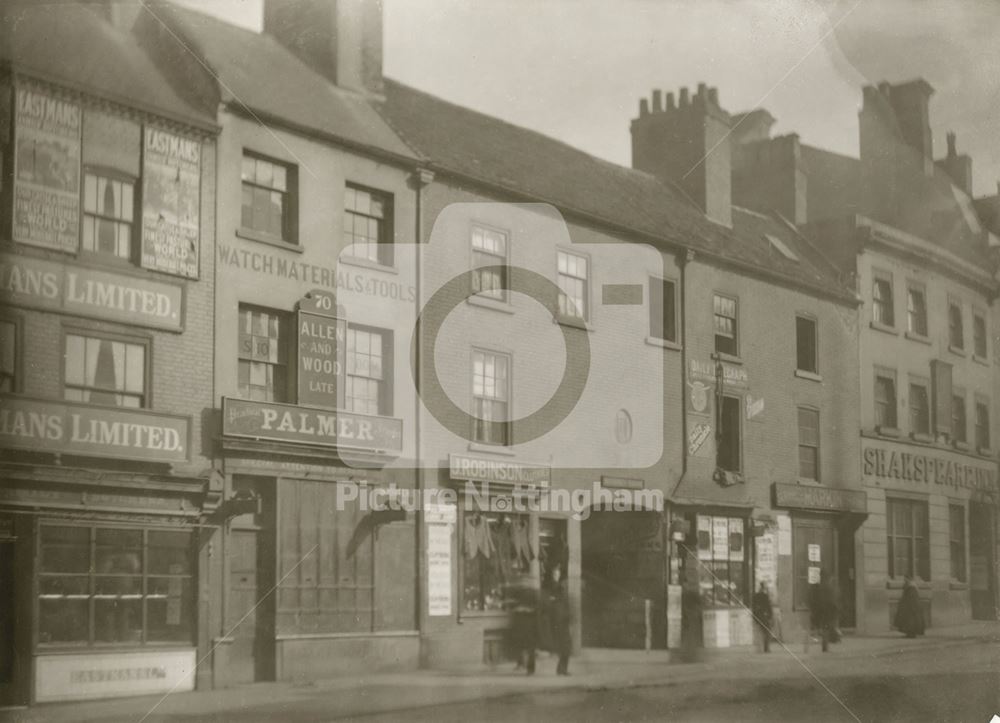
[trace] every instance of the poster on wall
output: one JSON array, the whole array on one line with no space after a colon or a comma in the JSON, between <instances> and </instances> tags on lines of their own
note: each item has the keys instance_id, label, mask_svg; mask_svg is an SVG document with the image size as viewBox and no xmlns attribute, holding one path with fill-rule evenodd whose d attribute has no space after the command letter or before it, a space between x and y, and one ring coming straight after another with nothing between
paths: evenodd
<instances>
[{"instance_id":1,"label":"poster on wall","mask_svg":"<svg viewBox=\"0 0 1000 723\"><path fill-rule=\"evenodd\" d=\"M722 517L712 517L712 544L713 558L717 560L727 560L729 556L729 523L728 518Z\"/></svg>"},{"instance_id":2,"label":"poster on wall","mask_svg":"<svg viewBox=\"0 0 1000 723\"><path fill-rule=\"evenodd\" d=\"M808 584L818 584L820 581L820 566L808 566Z\"/></svg>"},{"instance_id":3,"label":"poster on wall","mask_svg":"<svg viewBox=\"0 0 1000 723\"><path fill-rule=\"evenodd\" d=\"M792 555L791 530L791 521L789 515L778 515L777 519L778 523L778 555Z\"/></svg>"},{"instance_id":4,"label":"poster on wall","mask_svg":"<svg viewBox=\"0 0 1000 723\"><path fill-rule=\"evenodd\" d=\"M809 562L821 562L821 552L819 544L814 544L810 543L807 547L807 554Z\"/></svg>"},{"instance_id":5,"label":"poster on wall","mask_svg":"<svg viewBox=\"0 0 1000 723\"><path fill-rule=\"evenodd\" d=\"M35 86L18 86L16 93L15 126L16 130L13 235L15 242L67 252L76 252L79 242L82 111L78 102L50 94Z\"/></svg>"},{"instance_id":6,"label":"poster on wall","mask_svg":"<svg viewBox=\"0 0 1000 723\"><path fill-rule=\"evenodd\" d=\"M742 562L744 559L744 521L740 518L729 518L729 557L730 561Z\"/></svg>"},{"instance_id":7,"label":"poster on wall","mask_svg":"<svg viewBox=\"0 0 1000 723\"><path fill-rule=\"evenodd\" d=\"M146 268L189 278L197 278L199 265L200 171L201 142L160 129L148 127L144 131L143 162L142 246L141 265Z\"/></svg>"},{"instance_id":8,"label":"poster on wall","mask_svg":"<svg viewBox=\"0 0 1000 723\"><path fill-rule=\"evenodd\" d=\"M712 560L712 526L711 522L712 518L704 515L697 515L697 548L699 560Z\"/></svg>"},{"instance_id":9,"label":"poster on wall","mask_svg":"<svg viewBox=\"0 0 1000 723\"><path fill-rule=\"evenodd\" d=\"M776 543L774 533L768 532L756 539L755 552L755 571L758 587L761 582L766 583L768 591L774 596L777 590L777 576L776 553L775 549Z\"/></svg>"},{"instance_id":10,"label":"poster on wall","mask_svg":"<svg viewBox=\"0 0 1000 723\"><path fill-rule=\"evenodd\" d=\"M453 525L448 523L427 524L427 540L428 612L429 616L447 616L452 614L451 542Z\"/></svg>"}]
</instances>

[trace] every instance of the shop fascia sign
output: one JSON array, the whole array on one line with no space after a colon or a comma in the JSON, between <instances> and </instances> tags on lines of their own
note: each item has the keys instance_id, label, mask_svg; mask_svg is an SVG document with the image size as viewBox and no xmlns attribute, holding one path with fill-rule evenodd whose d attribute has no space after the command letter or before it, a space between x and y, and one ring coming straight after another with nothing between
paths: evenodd
<instances>
[{"instance_id":1,"label":"shop fascia sign","mask_svg":"<svg viewBox=\"0 0 1000 723\"><path fill-rule=\"evenodd\" d=\"M551 480L551 466L514 461L491 459L452 453L449 457L450 477L454 480L471 481L520 486L549 487Z\"/></svg>"},{"instance_id":2,"label":"shop fascia sign","mask_svg":"<svg viewBox=\"0 0 1000 723\"><path fill-rule=\"evenodd\" d=\"M317 289L310 292L299 302L296 314L297 330L297 399L301 405L335 409L339 406L338 401L345 399L346 375L345 361L347 325L332 293Z\"/></svg>"},{"instance_id":3,"label":"shop fascia sign","mask_svg":"<svg viewBox=\"0 0 1000 723\"><path fill-rule=\"evenodd\" d=\"M773 487L775 506L779 507L844 512L867 513L867 494L861 490L848 490L817 486L775 483Z\"/></svg>"},{"instance_id":4,"label":"shop fascia sign","mask_svg":"<svg viewBox=\"0 0 1000 723\"><path fill-rule=\"evenodd\" d=\"M184 292L181 286L148 278L141 278L26 256L5 253L0 255L0 304L58 312L172 331L181 331L183 327L182 301Z\"/></svg>"},{"instance_id":5,"label":"shop fascia sign","mask_svg":"<svg viewBox=\"0 0 1000 723\"><path fill-rule=\"evenodd\" d=\"M188 417L158 413L152 411L99 406L80 403L29 399L11 395L0 395L0 447L59 453L164 463L183 463L190 459L190 421Z\"/></svg>"},{"instance_id":6,"label":"shop fascia sign","mask_svg":"<svg viewBox=\"0 0 1000 723\"><path fill-rule=\"evenodd\" d=\"M354 413L343 410L330 410L297 405L271 403L229 398L223 398L223 435L227 437L281 442L335 448L350 448L387 453L399 453L402 449L402 419Z\"/></svg>"},{"instance_id":7,"label":"shop fascia sign","mask_svg":"<svg viewBox=\"0 0 1000 723\"><path fill-rule=\"evenodd\" d=\"M936 453L931 450L924 452L922 448L915 448L911 451L867 445L863 449L862 457L863 477L878 484L889 484L908 483L918 485L936 484L940 486L962 488L995 494L998 490L996 463L986 461L974 464L955 455Z\"/></svg>"}]
</instances>

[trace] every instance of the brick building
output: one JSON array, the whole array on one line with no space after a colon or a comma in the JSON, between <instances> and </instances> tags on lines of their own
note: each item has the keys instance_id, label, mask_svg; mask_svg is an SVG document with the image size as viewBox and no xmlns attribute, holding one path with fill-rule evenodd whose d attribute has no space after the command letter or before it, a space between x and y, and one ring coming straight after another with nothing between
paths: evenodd
<instances>
[{"instance_id":1,"label":"brick building","mask_svg":"<svg viewBox=\"0 0 1000 723\"><path fill-rule=\"evenodd\" d=\"M997 602L996 526L996 373L996 238L990 198L971 201L971 158L957 152L955 135L949 133L947 155L933 159L929 113L932 88L923 79L908 82L865 87L859 118L859 158L849 158L800 144L795 137L769 139L766 128L747 134L736 176L747 179L747 202L760 209L778 209L797 220L843 273L853 276L863 303L859 327L862 473L871 513L864 527L863 594L867 631L889 630L905 576L917 581L928 625L949 625L976 619L995 619ZM770 190L795 186L798 193L781 195ZM767 178L755 194L748 179Z\"/></svg>"},{"instance_id":2,"label":"brick building","mask_svg":"<svg viewBox=\"0 0 1000 723\"><path fill-rule=\"evenodd\" d=\"M0 48L0 246L0 346L3 360L0 381L0 705L193 688L198 636L208 606L196 593L209 553L207 528L198 524L213 501L207 491L212 454L211 437L214 264L215 120L177 95L134 41L114 27L109 13L71 5L19 7L0 17L7 41Z\"/></svg>"},{"instance_id":3,"label":"brick building","mask_svg":"<svg viewBox=\"0 0 1000 723\"><path fill-rule=\"evenodd\" d=\"M715 244L693 254L684 266L681 287L685 459L684 476L671 495L673 520L683 520L676 552L682 580L698 585L703 609L703 644L721 647L749 644L750 618L745 606L760 581L766 582L782 614L785 635L808 625L808 590L819 575L833 576L839 584L845 627L855 627L860 598L853 582L861 553L859 529L866 510L858 472L857 421L857 298L842 282L837 269L777 211L757 212L735 205L733 117L720 107L716 91L701 85L693 95L687 89L642 100L639 117L632 122L633 165L677 184L706 216L686 231L691 239L711 239Z\"/></svg>"}]
</instances>

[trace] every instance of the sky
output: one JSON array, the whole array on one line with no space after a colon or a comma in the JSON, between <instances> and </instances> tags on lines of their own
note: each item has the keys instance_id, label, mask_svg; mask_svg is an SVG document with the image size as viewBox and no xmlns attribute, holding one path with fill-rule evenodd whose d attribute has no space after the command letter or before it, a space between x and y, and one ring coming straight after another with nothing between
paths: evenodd
<instances>
[{"instance_id":1,"label":"sky","mask_svg":"<svg viewBox=\"0 0 1000 723\"><path fill-rule=\"evenodd\" d=\"M718 88L720 104L732 114L762 106L778 119L772 134L798 133L804 143L857 157L861 87L884 80L897 82L923 76L935 89L930 110L935 157L944 157L948 130L957 133L958 152L973 156L974 196L995 194L1000 176L1000 3L996 0L384 0L384 69L387 76L446 99L550 135L597 156L624 165L630 165L629 121L638 114L638 102L655 88L668 92L703 82ZM259 31L262 0L180 0L185 4Z\"/></svg>"}]
</instances>

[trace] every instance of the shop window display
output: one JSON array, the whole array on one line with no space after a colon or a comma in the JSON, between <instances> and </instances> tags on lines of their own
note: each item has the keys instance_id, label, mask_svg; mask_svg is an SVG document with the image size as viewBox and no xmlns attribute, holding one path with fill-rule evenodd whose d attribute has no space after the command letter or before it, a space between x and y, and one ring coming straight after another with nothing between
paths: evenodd
<instances>
[{"instance_id":1,"label":"shop window display","mask_svg":"<svg viewBox=\"0 0 1000 723\"><path fill-rule=\"evenodd\" d=\"M140 645L144 643L191 642L193 624L191 533L184 531L148 530L135 528L44 525L40 529L38 591L38 639L40 645Z\"/></svg>"},{"instance_id":2,"label":"shop window display","mask_svg":"<svg viewBox=\"0 0 1000 723\"><path fill-rule=\"evenodd\" d=\"M748 599L745 546L746 546L744 519L718 516L696 515L698 576L703 608L727 608L744 606Z\"/></svg>"},{"instance_id":3,"label":"shop window display","mask_svg":"<svg viewBox=\"0 0 1000 723\"><path fill-rule=\"evenodd\" d=\"M463 603L465 611L503 611L507 586L530 572L530 564L535 556L534 544L531 539L528 516L490 512L466 511L463 526Z\"/></svg>"}]
</instances>

